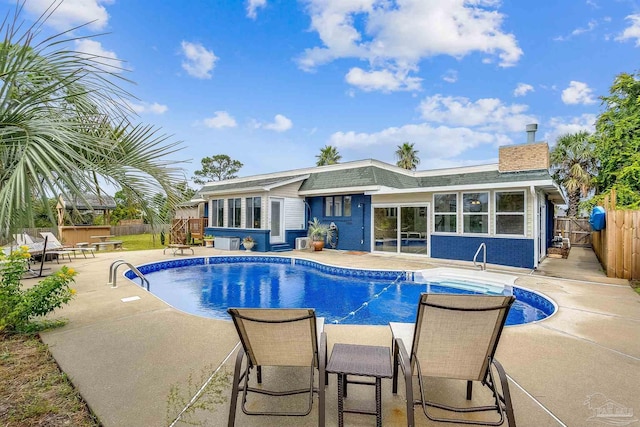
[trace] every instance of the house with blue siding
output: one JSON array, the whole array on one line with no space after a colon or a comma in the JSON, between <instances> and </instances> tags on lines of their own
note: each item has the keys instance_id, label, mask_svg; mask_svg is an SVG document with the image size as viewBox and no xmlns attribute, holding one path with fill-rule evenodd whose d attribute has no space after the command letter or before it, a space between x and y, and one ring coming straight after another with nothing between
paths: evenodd
<instances>
[{"instance_id":1,"label":"house with blue siding","mask_svg":"<svg viewBox=\"0 0 640 427\"><path fill-rule=\"evenodd\" d=\"M484 243L488 263L533 269L544 258L552 240L554 204L564 204L564 198L549 174L549 149L547 143L532 142L500 147L498 164L434 170L412 171L372 159L239 178L208 183L197 194L206 201L205 212L209 221L205 233L220 237L239 237L252 236L256 242L255 250L263 252L291 250L306 244L308 220L316 218L334 228L335 232L325 246L336 250L408 255L467 261L472 261L479 247Z\"/></svg>"}]
</instances>

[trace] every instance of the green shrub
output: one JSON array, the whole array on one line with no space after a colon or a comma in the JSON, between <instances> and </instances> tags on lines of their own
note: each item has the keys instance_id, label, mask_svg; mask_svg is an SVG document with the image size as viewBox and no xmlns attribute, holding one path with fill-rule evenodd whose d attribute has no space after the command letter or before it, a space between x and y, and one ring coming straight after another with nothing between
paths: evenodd
<instances>
[{"instance_id":1,"label":"green shrub","mask_svg":"<svg viewBox=\"0 0 640 427\"><path fill-rule=\"evenodd\" d=\"M7 256L3 254L0 255L0 333L25 332L33 329L32 321L34 317L44 316L67 303L73 298L76 291L68 286L75 281L73 277L77 274L74 270L65 266L55 273L45 278L35 285L27 289L22 288L21 278L26 270L30 256L26 247L22 247Z\"/></svg>"}]
</instances>

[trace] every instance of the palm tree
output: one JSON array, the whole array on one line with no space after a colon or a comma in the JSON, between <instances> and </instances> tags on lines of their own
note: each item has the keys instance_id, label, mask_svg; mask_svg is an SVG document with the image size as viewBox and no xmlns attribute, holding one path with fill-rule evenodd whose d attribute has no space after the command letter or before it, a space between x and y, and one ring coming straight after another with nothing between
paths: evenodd
<instances>
[{"instance_id":1,"label":"palm tree","mask_svg":"<svg viewBox=\"0 0 640 427\"><path fill-rule=\"evenodd\" d=\"M555 148L550 153L551 166L554 180L563 188L568 198L568 206L567 217L577 217L580 198L586 196L595 186L594 178L597 174L597 161L594 151L594 145L587 131L562 135L557 139Z\"/></svg>"},{"instance_id":2,"label":"palm tree","mask_svg":"<svg viewBox=\"0 0 640 427\"><path fill-rule=\"evenodd\" d=\"M339 163L342 157L338 152L336 147L328 145L320 150L320 154L315 156L318 159L316 165L321 166L335 164Z\"/></svg>"},{"instance_id":3,"label":"palm tree","mask_svg":"<svg viewBox=\"0 0 640 427\"><path fill-rule=\"evenodd\" d=\"M18 5L13 17L8 14L0 26L4 39L0 44L0 182L0 236L7 237L13 230L33 224L33 203L60 194L83 201L88 193L103 195L105 183L126 191L145 206L147 196L160 191L175 200L175 184L185 179L182 169L169 167L177 162L165 158L180 149L178 142L168 142L168 138L150 126L132 123L126 102L131 96L117 85L117 81L126 81L116 69L106 69L101 57L74 51L68 46L72 41L83 38L65 32L37 41L43 25L55 10L54 5L30 27L23 30L19 16L22 8Z\"/></svg>"},{"instance_id":4,"label":"palm tree","mask_svg":"<svg viewBox=\"0 0 640 427\"><path fill-rule=\"evenodd\" d=\"M406 142L399 146L395 153L396 158L398 159L397 166L408 170L415 170L420 162L420 160L417 155L419 151L414 149L414 143Z\"/></svg>"}]
</instances>

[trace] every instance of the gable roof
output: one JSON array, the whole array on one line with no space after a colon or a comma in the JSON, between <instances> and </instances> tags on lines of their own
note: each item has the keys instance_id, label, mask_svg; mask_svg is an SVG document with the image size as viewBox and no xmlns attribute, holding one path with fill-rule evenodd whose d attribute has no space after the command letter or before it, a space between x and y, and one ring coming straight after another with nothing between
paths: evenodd
<instances>
[{"instance_id":1,"label":"gable roof","mask_svg":"<svg viewBox=\"0 0 640 427\"><path fill-rule=\"evenodd\" d=\"M252 177L233 179L208 183L198 192L201 195L214 194L255 191L266 191L296 182L301 181L309 176L306 174L294 174L289 176L271 177L258 176L253 178L258 179L251 179Z\"/></svg>"}]
</instances>

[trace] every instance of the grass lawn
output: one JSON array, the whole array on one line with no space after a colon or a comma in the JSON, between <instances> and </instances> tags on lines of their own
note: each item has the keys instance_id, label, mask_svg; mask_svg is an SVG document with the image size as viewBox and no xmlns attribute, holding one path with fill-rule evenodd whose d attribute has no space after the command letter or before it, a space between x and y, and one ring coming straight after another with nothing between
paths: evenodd
<instances>
[{"instance_id":1,"label":"grass lawn","mask_svg":"<svg viewBox=\"0 0 640 427\"><path fill-rule=\"evenodd\" d=\"M139 234L137 235L126 235L114 237L112 240L121 240L123 243L123 249L129 251L134 250L138 250L159 249L163 248L167 245L161 245L160 240L160 234ZM169 236L167 234L165 244L168 244L169 240Z\"/></svg>"},{"instance_id":2,"label":"grass lawn","mask_svg":"<svg viewBox=\"0 0 640 427\"><path fill-rule=\"evenodd\" d=\"M99 422L91 413L64 373L59 368L45 345L34 335L0 335L0 406L0 425L8 427L16 426L100 426Z\"/></svg>"}]
</instances>

